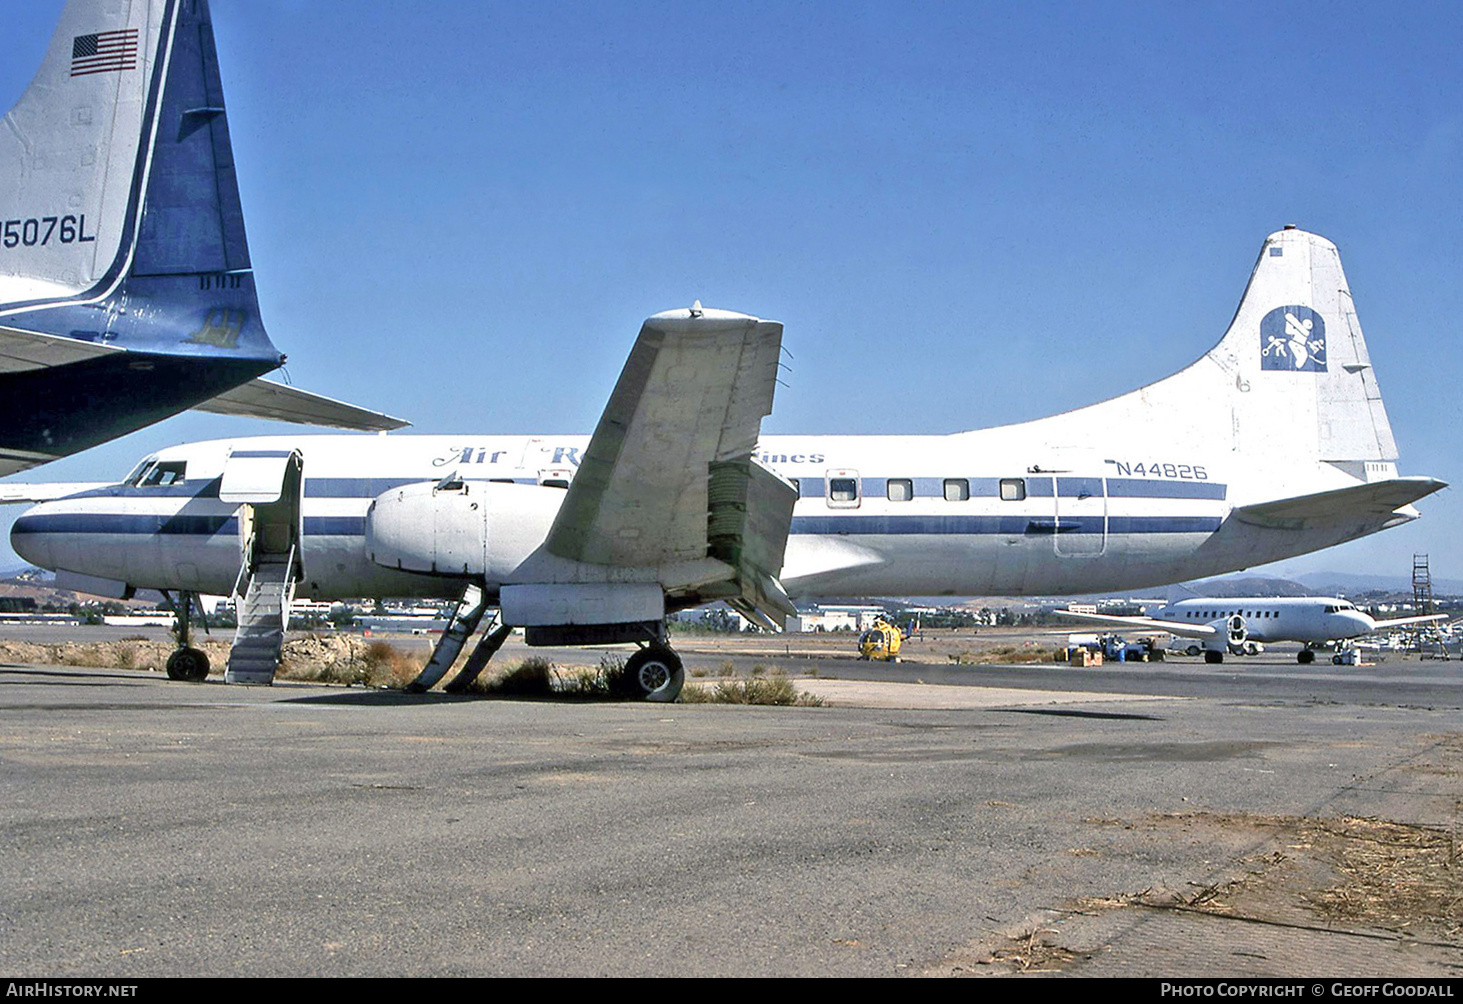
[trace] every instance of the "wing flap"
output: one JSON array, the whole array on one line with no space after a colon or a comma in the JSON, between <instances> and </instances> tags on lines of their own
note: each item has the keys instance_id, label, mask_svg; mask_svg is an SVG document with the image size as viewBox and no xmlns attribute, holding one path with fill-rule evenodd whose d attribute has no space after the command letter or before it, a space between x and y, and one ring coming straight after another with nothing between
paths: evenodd
<instances>
[{"instance_id":1,"label":"wing flap","mask_svg":"<svg viewBox=\"0 0 1463 1004\"><path fill-rule=\"evenodd\" d=\"M786 617L797 613L778 578L783 565L786 545L797 490L749 457L740 460L711 462L708 483L709 507L707 526L709 555L730 565L735 571L733 582L740 594L726 600L732 607L763 626L783 627Z\"/></svg>"},{"instance_id":2,"label":"wing flap","mask_svg":"<svg viewBox=\"0 0 1463 1004\"><path fill-rule=\"evenodd\" d=\"M1447 486L1445 482L1425 477L1403 477L1274 501L1236 507L1231 515L1241 522L1272 529L1310 529L1328 524L1360 519L1386 519L1412 503Z\"/></svg>"},{"instance_id":3,"label":"wing flap","mask_svg":"<svg viewBox=\"0 0 1463 1004\"><path fill-rule=\"evenodd\" d=\"M364 431L390 431L410 425L407 421L296 388L257 378L251 381L195 406L194 410L279 421Z\"/></svg>"}]
</instances>

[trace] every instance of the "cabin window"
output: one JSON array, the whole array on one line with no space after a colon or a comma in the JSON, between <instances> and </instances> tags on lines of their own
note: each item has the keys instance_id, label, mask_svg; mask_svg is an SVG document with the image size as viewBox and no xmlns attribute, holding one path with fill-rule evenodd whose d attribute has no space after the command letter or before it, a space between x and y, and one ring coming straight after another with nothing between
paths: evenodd
<instances>
[{"instance_id":1,"label":"cabin window","mask_svg":"<svg viewBox=\"0 0 1463 1004\"><path fill-rule=\"evenodd\" d=\"M824 484L826 503L829 508L858 508L860 504L862 486L856 470L848 469L833 469L826 472L827 476Z\"/></svg>"},{"instance_id":2,"label":"cabin window","mask_svg":"<svg viewBox=\"0 0 1463 1004\"><path fill-rule=\"evenodd\" d=\"M891 479L887 481L886 494L889 501L903 502L912 500L913 496L912 479Z\"/></svg>"},{"instance_id":3,"label":"cabin window","mask_svg":"<svg viewBox=\"0 0 1463 1004\"><path fill-rule=\"evenodd\" d=\"M1024 479L1001 479L1000 484L1000 498L1005 501L1020 501L1026 499L1026 487Z\"/></svg>"},{"instance_id":4,"label":"cabin window","mask_svg":"<svg viewBox=\"0 0 1463 1004\"><path fill-rule=\"evenodd\" d=\"M961 478L944 479L943 486L944 498L948 501L964 501L970 498L969 480Z\"/></svg>"}]
</instances>

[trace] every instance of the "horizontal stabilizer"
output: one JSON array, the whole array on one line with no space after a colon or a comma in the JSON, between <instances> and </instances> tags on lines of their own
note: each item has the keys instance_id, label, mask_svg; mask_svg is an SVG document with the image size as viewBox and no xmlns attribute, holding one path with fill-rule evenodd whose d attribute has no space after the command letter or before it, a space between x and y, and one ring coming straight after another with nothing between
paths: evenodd
<instances>
[{"instance_id":1,"label":"horizontal stabilizer","mask_svg":"<svg viewBox=\"0 0 1463 1004\"><path fill-rule=\"evenodd\" d=\"M1286 499L1238 507L1233 512L1233 517L1241 522L1272 529L1310 529L1329 524L1368 518L1384 519L1404 507L1447 486L1446 482L1426 477L1402 477Z\"/></svg>"},{"instance_id":2,"label":"horizontal stabilizer","mask_svg":"<svg viewBox=\"0 0 1463 1004\"><path fill-rule=\"evenodd\" d=\"M35 332L0 326L0 373L25 372L85 361L122 351L120 348L74 338Z\"/></svg>"},{"instance_id":3,"label":"horizontal stabilizer","mask_svg":"<svg viewBox=\"0 0 1463 1004\"><path fill-rule=\"evenodd\" d=\"M407 421L295 388L258 378L195 406L195 410L311 425L324 426L364 431L389 431L409 426Z\"/></svg>"},{"instance_id":4,"label":"horizontal stabilizer","mask_svg":"<svg viewBox=\"0 0 1463 1004\"><path fill-rule=\"evenodd\" d=\"M1200 639L1212 637L1219 633L1218 629L1209 624L1202 624L1167 621L1141 616L1123 616L1094 614L1061 609L1054 612L1063 616L1113 627L1132 628L1154 631L1161 631L1180 636Z\"/></svg>"},{"instance_id":5,"label":"horizontal stabilizer","mask_svg":"<svg viewBox=\"0 0 1463 1004\"><path fill-rule=\"evenodd\" d=\"M76 483L8 483L0 482L0 504L25 503L37 503L62 498L79 493L110 486L108 482Z\"/></svg>"}]
</instances>

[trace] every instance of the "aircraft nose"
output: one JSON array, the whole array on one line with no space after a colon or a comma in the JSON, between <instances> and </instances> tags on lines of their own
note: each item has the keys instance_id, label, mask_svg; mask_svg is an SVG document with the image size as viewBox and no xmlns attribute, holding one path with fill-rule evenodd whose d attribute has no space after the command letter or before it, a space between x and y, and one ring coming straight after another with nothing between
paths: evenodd
<instances>
[{"instance_id":1,"label":"aircraft nose","mask_svg":"<svg viewBox=\"0 0 1463 1004\"><path fill-rule=\"evenodd\" d=\"M10 535L11 548L22 558L33 565L54 571L55 565L52 559L52 533L48 525L47 502L28 508L13 524Z\"/></svg>"}]
</instances>

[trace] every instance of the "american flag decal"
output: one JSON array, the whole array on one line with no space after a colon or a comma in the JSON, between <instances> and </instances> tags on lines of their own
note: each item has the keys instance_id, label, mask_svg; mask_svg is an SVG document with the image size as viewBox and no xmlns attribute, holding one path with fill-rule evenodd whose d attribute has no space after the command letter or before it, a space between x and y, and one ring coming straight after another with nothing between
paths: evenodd
<instances>
[{"instance_id":1,"label":"american flag decal","mask_svg":"<svg viewBox=\"0 0 1463 1004\"><path fill-rule=\"evenodd\" d=\"M77 36L73 39L73 51L70 75L74 77L107 72L117 72L135 68L137 64L139 30L135 28Z\"/></svg>"}]
</instances>

